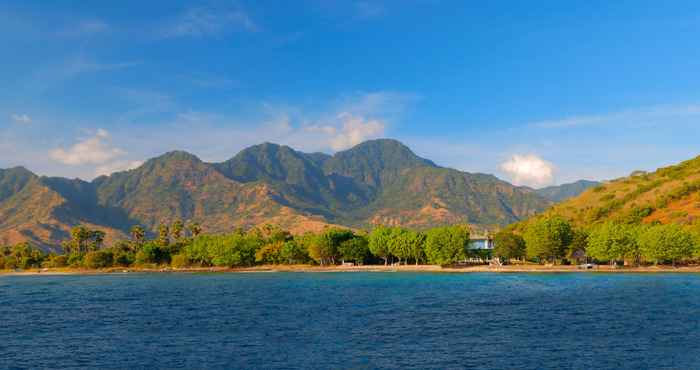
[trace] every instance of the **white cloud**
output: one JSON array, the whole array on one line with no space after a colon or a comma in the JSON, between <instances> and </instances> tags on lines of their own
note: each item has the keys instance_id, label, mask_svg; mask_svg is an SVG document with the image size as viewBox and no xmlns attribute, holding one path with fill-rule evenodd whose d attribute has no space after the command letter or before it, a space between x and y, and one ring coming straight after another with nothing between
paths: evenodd
<instances>
[{"instance_id":1,"label":"white cloud","mask_svg":"<svg viewBox=\"0 0 700 370\"><path fill-rule=\"evenodd\" d=\"M551 163L533 154L521 155L516 154L501 164L500 168L511 177L513 183L517 185L522 185L534 187L541 187L553 184L554 180L554 165Z\"/></svg>"},{"instance_id":2,"label":"white cloud","mask_svg":"<svg viewBox=\"0 0 700 370\"><path fill-rule=\"evenodd\" d=\"M117 161L101 165L96 167L95 172L95 176L109 175L115 172L124 171L134 169L142 165L144 161Z\"/></svg>"},{"instance_id":3,"label":"white cloud","mask_svg":"<svg viewBox=\"0 0 700 370\"><path fill-rule=\"evenodd\" d=\"M50 158L58 162L68 165L74 165L95 164L99 165L104 164L126 154L126 152L118 148L112 146L109 140L109 133L103 129L98 129L94 136L82 140L67 149L59 148L51 150L49 154Z\"/></svg>"},{"instance_id":4,"label":"white cloud","mask_svg":"<svg viewBox=\"0 0 700 370\"><path fill-rule=\"evenodd\" d=\"M369 139L377 138L384 135L385 125L382 121L375 119L369 119L346 112L337 115L335 125L322 125L324 126L314 125L305 127L305 130L312 133L318 133L323 134L328 145L332 150L337 151L347 149Z\"/></svg>"},{"instance_id":5,"label":"white cloud","mask_svg":"<svg viewBox=\"0 0 700 370\"><path fill-rule=\"evenodd\" d=\"M221 9L193 8L188 10L165 26L161 31L161 38L194 37L199 37L215 35L231 31L233 29L237 29L250 32L255 32L259 29L256 24L245 11L238 9Z\"/></svg>"},{"instance_id":6,"label":"white cloud","mask_svg":"<svg viewBox=\"0 0 700 370\"><path fill-rule=\"evenodd\" d=\"M10 117L14 122L19 123L27 124L32 122L32 119L26 114L15 114L17 113L13 114Z\"/></svg>"}]
</instances>

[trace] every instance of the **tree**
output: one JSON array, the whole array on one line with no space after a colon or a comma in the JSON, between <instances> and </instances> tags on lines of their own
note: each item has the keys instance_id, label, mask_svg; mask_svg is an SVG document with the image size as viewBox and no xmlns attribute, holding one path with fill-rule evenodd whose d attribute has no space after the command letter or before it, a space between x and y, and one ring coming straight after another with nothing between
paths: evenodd
<instances>
[{"instance_id":1,"label":"tree","mask_svg":"<svg viewBox=\"0 0 700 370\"><path fill-rule=\"evenodd\" d=\"M408 258L414 259L416 265L418 265L420 261L425 259L425 248L426 234L416 231L410 230L403 234L402 233L402 238L404 238L404 242L406 245L408 252Z\"/></svg>"},{"instance_id":2,"label":"tree","mask_svg":"<svg viewBox=\"0 0 700 370\"><path fill-rule=\"evenodd\" d=\"M257 250L256 255L256 262L266 264L281 264L284 260L281 254L282 249L284 245L284 241L277 241L275 242L269 243Z\"/></svg>"},{"instance_id":3,"label":"tree","mask_svg":"<svg viewBox=\"0 0 700 370\"><path fill-rule=\"evenodd\" d=\"M169 256L158 241L149 241L144 243L140 251L137 252L135 256L135 262L138 264L156 264L165 263L169 262Z\"/></svg>"},{"instance_id":4,"label":"tree","mask_svg":"<svg viewBox=\"0 0 700 370\"><path fill-rule=\"evenodd\" d=\"M171 234L174 240L177 242L182 238L184 229L184 224L181 219L176 219L173 223L171 227Z\"/></svg>"},{"instance_id":5,"label":"tree","mask_svg":"<svg viewBox=\"0 0 700 370\"><path fill-rule=\"evenodd\" d=\"M384 260L385 267L388 264L388 259L391 254L390 247L393 232L392 229L384 226L377 226L370 234L368 240L368 246L371 253L376 256Z\"/></svg>"},{"instance_id":6,"label":"tree","mask_svg":"<svg viewBox=\"0 0 700 370\"><path fill-rule=\"evenodd\" d=\"M573 231L573 235L571 244L569 248L569 257L571 257L578 253L580 253L585 256L588 248L588 241L589 233L584 230L578 229Z\"/></svg>"},{"instance_id":7,"label":"tree","mask_svg":"<svg viewBox=\"0 0 700 370\"><path fill-rule=\"evenodd\" d=\"M525 241L522 236L514 233L508 229L504 229L495 234L494 239L494 255L507 260L522 258L525 256Z\"/></svg>"},{"instance_id":8,"label":"tree","mask_svg":"<svg viewBox=\"0 0 700 370\"><path fill-rule=\"evenodd\" d=\"M157 242L160 247L167 248L170 244L170 230L169 226L165 224L161 224L158 228L158 235Z\"/></svg>"},{"instance_id":9,"label":"tree","mask_svg":"<svg viewBox=\"0 0 700 370\"><path fill-rule=\"evenodd\" d=\"M62 243L62 245L66 253L73 254L79 254L87 252L87 242L90 238L92 232L85 227L81 225L72 228L70 232L70 239Z\"/></svg>"},{"instance_id":10,"label":"tree","mask_svg":"<svg viewBox=\"0 0 700 370\"><path fill-rule=\"evenodd\" d=\"M349 230L334 228L330 228L318 235L309 245L309 255L322 265L329 264L334 264L339 256L339 247L341 243L354 237L354 234Z\"/></svg>"},{"instance_id":11,"label":"tree","mask_svg":"<svg viewBox=\"0 0 700 370\"><path fill-rule=\"evenodd\" d=\"M105 232L100 230L93 230L89 232L89 250L92 251L96 251L102 248L103 243L105 238Z\"/></svg>"},{"instance_id":12,"label":"tree","mask_svg":"<svg viewBox=\"0 0 700 370\"><path fill-rule=\"evenodd\" d=\"M402 260L407 263L410 258L414 259L416 263L424 257L424 249L425 235L415 231L399 228L392 228L389 241L389 249L392 255L397 257L400 265Z\"/></svg>"},{"instance_id":13,"label":"tree","mask_svg":"<svg viewBox=\"0 0 700 370\"><path fill-rule=\"evenodd\" d=\"M341 257L343 261L348 260L354 261L358 264L362 264L367 256L370 254L368 246L368 242L366 238L361 236L356 236L340 243L339 248L339 252Z\"/></svg>"},{"instance_id":14,"label":"tree","mask_svg":"<svg viewBox=\"0 0 700 370\"><path fill-rule=\"evenodd\" d=\"M112 251L108 250L95 250L97 251L92 251L86 254L83 260L85 267L96 269L99 268L104 268L112 266L113 262L113 255Z\"/></svg>"},{"instance_id":15,"label":"tree","mask_svg":"<svg viewBox=\"0 0 700 370\"><path fill-rule=\"evenodd\" d=\"M640 254L639 246L637 242L640 226L629 224L620 224L612 222L608 222L594 228L590 233L587 239L588 248L586 253L591 257L602 260L608 260L612 262L619 259L627 259L632 258L638 265Z\"/></svg>"},{"instance_id":16,"label":"tree","mask_svg":"<svg viewBox=\"0 0 700 370\"><path fill-rule=\"evenodd\" d=\"M567 247L571 242L573 235L570 224L565 220L556 216L550 216L537 219L528 226L524 234L524 238L526 245L526 253L528 258L549 259L556 264L556 260L564 255Z\"/></svg>"},{"instance_id":17,"label":"tree","mask_svg":"<svg viewBox=\"0 0 700 370\"><path fill-rule=\"evenodd\" d=\"M145 240L145 231L143 227L139 225L135 225L131 227L130 231L132 243L132 250L136 251L140 249L143 244Z\"/></svg>"},{"instance_id":18,"label":"tree","mask_svg":"<svg viewBox=\"0 0 700 370\"><path fill-rule=\"evenodd\" d=\"M673 224L659 225L652 226L641 232L639 236L639 244L642 255L646 260L652 260L656 263L665 260L671 260L674 267L677 260L691 257L696 249L697 245L697 240L692 233L681 225Z\"/></svg>"},{"instance_id":19,"label":"tree","mask_svg":"<svg viewBox=\"0 0 700 370\"><path fill-rule=\"evenodd\" d=\"M287 264L290 264L306 262L309 259L308 252L300 243L295 240L285 241L280 252L281 256Z\"/></svg>"},{"instance_id":20,"label":"tree","mask_svg":"<svg viewBox=\"0 0 700 370\"><path fill-rule=\"evenodd\" d=\"M454 263L462 259L466 258L467 250L470 240L470 233L468 227L458 225L456 226L439 227L428 230L425 245L425 252L429 262L433 264L445 265Z\"/></svg>"}]
</instances>

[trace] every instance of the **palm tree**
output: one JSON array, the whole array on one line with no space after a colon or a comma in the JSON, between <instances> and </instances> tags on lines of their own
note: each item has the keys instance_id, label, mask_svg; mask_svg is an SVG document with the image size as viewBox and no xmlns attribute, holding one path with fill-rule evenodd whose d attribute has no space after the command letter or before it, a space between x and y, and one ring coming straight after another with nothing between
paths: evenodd
<instances>
[{"instance_id":1,"label":"palm tree","mask_svg":"<svg viewBox=\"0 0 700 370\"><path fill-rule=\"evenodd\" d=\"M181 238L184 230L184 226L183 222L179 219L177 219L172 225L171 229L172 235L175 240L175 241L179 241Z\"/></svg>"},{"instance_id":2,"label":"palm tree","mask_svg":"<svg viewBox=\"0 0 700 370\"><path fill-rule=\"evenodd\" d=\"M161 224L158 228L158 237L157 241L160 246L163 247L168 247L170 243L170 230L169 226L165 224Z\"/></svg>"},{"instance_id":3,"label":"palm tree","mask_svg":"<svg viewBox=\"0 0 700 370\"><path fill-rule=\"evenodd\" d=\"M136 250L137 249L142 245L145 239L145 231L143 227L139 225L134 225L131 229L130 231L132 240L132 249Z\"/></svg>"},{"instance_id":4,"label":"palm tree","mask_svg":"<svg viewBox=\"0 0 700 370\"><path fill-rule=\"evenodd\" d=\"M91 250L95 251L101 248L104 241L105 236L105 232L100 230L92 230L94 231L90 231L90 237L92 241L90 246Z\"/></svg>"}]
</instances>

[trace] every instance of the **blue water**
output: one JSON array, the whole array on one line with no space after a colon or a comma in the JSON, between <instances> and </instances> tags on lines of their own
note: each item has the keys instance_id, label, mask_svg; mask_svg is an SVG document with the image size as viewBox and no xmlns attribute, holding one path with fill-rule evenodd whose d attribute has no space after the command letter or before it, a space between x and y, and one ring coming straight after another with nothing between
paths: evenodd
<instances>
[{"instance_id":1,"label":"blue water","mask_svg":"<svg viewBox=\"0 0 700 370\"><path fill-rule=\"evenodd\" d=\"M0 277L0 368L189 368L244 368L248 369L329 368L369 369L380 368L581 369L700 369L700 275L564 274L420 274L398 273L260 273L256 274L134 274L125 275Z\"/></svg>"}]
</instances>

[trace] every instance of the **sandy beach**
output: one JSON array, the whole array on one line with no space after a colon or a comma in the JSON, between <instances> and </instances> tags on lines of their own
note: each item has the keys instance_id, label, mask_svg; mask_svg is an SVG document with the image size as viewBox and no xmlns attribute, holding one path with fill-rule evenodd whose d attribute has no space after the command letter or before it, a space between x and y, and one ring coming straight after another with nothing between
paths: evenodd
<instances>
[{"instance_id":1,"label":"sandy beach","mask_svg":"<svg viewBox=\"0 0 700 370\"><path fill-rule=\"evenodd\" d=\"M207 267L177 268L166 267L160 268L137 267L121 268L95 269L58 268L50 269L12 270L0 270L0 276L47 275L80 275L103 274L146 273L254 273L277 272L321 273L338 272L407 272L480 273L700 273L700 265L675 267L667 266L614 267L607 265L598 265L590 269L582 269L577 266L565 265L548 266L542 265L510 265L495 267L485 265L445 267L430 265L412 265L390 266L376 265L354 266L332 266L328 267L309 265L269 265L241 268Z\"/></svg>"}]
</instances>

